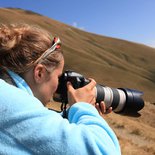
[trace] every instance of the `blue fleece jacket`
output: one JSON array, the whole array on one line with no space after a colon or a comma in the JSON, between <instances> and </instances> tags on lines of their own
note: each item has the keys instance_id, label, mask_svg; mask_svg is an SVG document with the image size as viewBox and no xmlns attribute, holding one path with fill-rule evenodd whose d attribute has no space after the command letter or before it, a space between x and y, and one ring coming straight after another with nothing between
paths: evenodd
<instances>
[{"instance_id":1,"label":"blue fleece jacket","mask_svg":"<svg viewBox=\"0 0 155 155\"><path fill-rule=\"evenodd\" d=\"M77 103L72 106L69 110L68 115L68 119L64 119L60 114L50 110L43 106L41 102L31 94L24 90L11 85L0 79L0 155L27 155L31 154L50 155L112 155L120 155L120 149L118 141L114 133L102 117L101 118L96 109L92 105L85 103Z\"/></svg>"}]
</instances>

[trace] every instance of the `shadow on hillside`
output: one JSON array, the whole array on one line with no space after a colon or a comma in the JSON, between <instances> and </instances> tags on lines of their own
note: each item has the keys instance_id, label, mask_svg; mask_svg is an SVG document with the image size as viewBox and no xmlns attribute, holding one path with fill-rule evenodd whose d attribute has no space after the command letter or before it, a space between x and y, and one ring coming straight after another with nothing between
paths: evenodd
<instances>
[{"instance_id":1,"label":"shadow on hillside","mask_svg":"<svg viewBox=\"0 0 155 155\"><path fill-rule=\"evenodd\" d=\"M123 116L136 117L140 117L142 115L140 113L133 111L126 111L119 114Z\"/></svg>"},{"instance_id":2,"label":"shadow on hillside","mask_svg":"<svg viewBox=\"0 0 155 155\"><path fill-rule=\"evenodd\" d=\"M31 15L33 15L44 16L40 14L32 11L30 10L24 10L25 13Z\"/></svg>"},{"instance_id":3,"label":"shadow on hillside","mask_svg":"<svg viewBox=\"0 0 155 155\"><path fill-rule=\"evenodd\" d=\"M33 15L44 16L40 14L32 11L30 10L24 10L20 8L7 7L6 6L7 9L16 10L17 10L23 11L27 14Z\"/></svg>"}]
</instances>

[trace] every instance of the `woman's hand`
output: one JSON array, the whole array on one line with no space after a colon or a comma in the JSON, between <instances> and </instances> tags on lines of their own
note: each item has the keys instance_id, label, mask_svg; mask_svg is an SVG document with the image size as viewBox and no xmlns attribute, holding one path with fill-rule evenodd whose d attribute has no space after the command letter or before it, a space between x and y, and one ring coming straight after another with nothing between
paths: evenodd
<instances>
[{"instance_id":1,"label":"woman's hand","mask_svg":"<svg viewBox=\"0 0 155 155\"><path fill-rule=\"evenodd\" d=\"M91 82L85 86L81 88L75 89L73 87L71 83L69 82L67 83L68 93L68 102L70 106L77 102L86 102L95 106L96 100L96 87L95 89L96 84L95 80L91 79L90 80Z\"/></svg>"},{"instance_id":2,"label":"woman's hand","mask_svg":"<svg viewBox=\"0 0 155 155\"><path fill-rule=\"evenodd\" d=\"M108 109L106 109L106 106L104 102L102 101L100 104L98 103L95 104L95 106L101 116L103 117L104 114L108 114L112 112L112 107L111 107Z\"/></svg>"},{"instance_id":3,"label":"woman's hand","mask_svg":"<svg viewBox=\"0 0 155 155\"><path fill-rule=\"evenodd\" d=\"M103 114L108 114L112 112L112 107L111 107L108 109L106 109L106 106L104 102L103 101L99 104L100 103L96 103L96 87L95 89L96 84L95 80L91 79L90 78L91 82L90 83L83 87L82 88L74 89L71 83L69 82L67 83L68 93L68 100L69 106L73 105L74 103L81 102L85 102L93 105L98 111L101 116L105 115Z\"/></svg>"}]
</instances>

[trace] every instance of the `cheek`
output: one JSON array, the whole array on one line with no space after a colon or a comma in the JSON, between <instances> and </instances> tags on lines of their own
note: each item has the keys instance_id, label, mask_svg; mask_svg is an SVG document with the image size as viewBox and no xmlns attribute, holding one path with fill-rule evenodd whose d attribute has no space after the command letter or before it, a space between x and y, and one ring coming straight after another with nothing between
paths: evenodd
<instances>
[{"instance_id":1,"label":"cheek","mask_svg":"<svg viewBox=\"0 0 155 155\"><path fill-rule=\"evenodd\" d=\"M56 89L57 91L58 83L58 79L56 79L52 81L51 82L52 86L51 84L52 93L55 93Z\"/></svg>"}]
</instances>

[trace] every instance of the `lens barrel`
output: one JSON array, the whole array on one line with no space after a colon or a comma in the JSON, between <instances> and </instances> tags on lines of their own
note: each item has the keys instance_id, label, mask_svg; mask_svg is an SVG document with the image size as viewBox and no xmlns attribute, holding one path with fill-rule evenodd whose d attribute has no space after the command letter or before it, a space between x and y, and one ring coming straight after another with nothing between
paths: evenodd
<instances>
[{"instance_id":1,"label":"lens barrel","mask_svg":"<svg viewBox=\"0 0 155 155\"><path fill-rule=\"evenodd\" d=\"M142 98L143 92L137 90L126 88L119 88L121 91L122 89L126 96L126 103L123 110L126 111L131 111L136 112L141 110L144 106L144 100Z\"/></svg>"},{"instance_id":2,"label":"lens barrel","mask_svg":"<svg viewBox=\"0 0 155 155\"><path fill-rule=\"evenodd\" d=\"M130 89L126 88L112 88L105 86L104 86L97 84L96 89L97 87L97 93L96 100L99 104L102 101L104 101L106 105L106 108L112 107L114 111L118 113L126 111L129 111L136 112L140 110L144 107L144 102L141 96L143 95L143 93L137 90Z\"/></svg>"}]
</instances>

